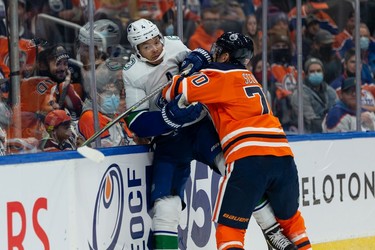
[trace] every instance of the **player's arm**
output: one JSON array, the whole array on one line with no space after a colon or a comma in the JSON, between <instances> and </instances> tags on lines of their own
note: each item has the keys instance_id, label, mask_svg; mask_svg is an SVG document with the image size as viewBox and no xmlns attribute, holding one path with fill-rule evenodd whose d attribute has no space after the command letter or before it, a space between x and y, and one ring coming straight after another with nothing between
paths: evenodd
<instances>
[{"instance_id":1,"label":"player's arm","mask_svg":"<svg viewBox=\"0 0 375 250\"><path fill-rule=\"evenodd\" d=\"M192 122L199 118L203 108L201 104L191 104L187 106L185 105L185 101L180 94L174 99L164 106L161 111L150 111L144 110L136 112L132 112L127 118L128 127L139 137L150 137L159 135L164 134L173 130L180 128L183 124Z\"/></svg>"},{"instance_id":2,"label":"player's arm","mask_svg":"<svg viewBox=\"0 0 375 250\"><path fill-rule=\"evenodd\" d=\"M179 94L182 93L181 84L184 78L192 75L207 67L212 61L211 54L210 56L209 52L201 48L197 48L189 53L180 66L180 70L181 74L174 77L172 86L169 86L164 89L162 94L165 98L167 90L169 89L174 92L167 98L168 102L169 101Z\"/></svg>"}]
</instances>

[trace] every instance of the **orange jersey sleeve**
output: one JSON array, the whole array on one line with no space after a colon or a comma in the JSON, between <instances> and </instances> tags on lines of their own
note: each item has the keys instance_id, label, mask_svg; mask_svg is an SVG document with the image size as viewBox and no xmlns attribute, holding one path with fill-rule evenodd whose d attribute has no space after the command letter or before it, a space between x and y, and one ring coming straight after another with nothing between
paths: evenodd
<instances>
[{"instance_id":1,"label":"orange jersey sleeve","mask_svg":"<svg viewBox=\"0 0 375 250\"><path fill-rule=\"evenodd\" d=\"M260 84L255 79L251 72L242 69L225 71L210 69L205 69L199 74L184 78L179 84L177 80L179 78L174 76L172 84L164 93L166 99L170 100L178 93L183 93L189 103L197 101L205 104L208 109L219 135L225 158L227 163L231 162L240 158L253 155L273 155L278 156L293 155L292 153L285 134L277 117L273 115Z\"/></svg>"},{"instance_id":2,"label":"orange jersey sleeve","mask_svg":"<svg viewBox=\"0 0 375 250\"><path fill-rule=\"evenodd\" d=\"M82 114L79 120L78 124L78 128L81 135L86 139L90 138L91 136L95 134L94 121L94 115L92 110L88 110L83 113ZM99 122L99 126L101 130L109 121L107 118L99 113L99 118L98 116ZM101 138L104 138L109 136L109 132L107 129L101 136Z\"/></svg>"}]
</instances>

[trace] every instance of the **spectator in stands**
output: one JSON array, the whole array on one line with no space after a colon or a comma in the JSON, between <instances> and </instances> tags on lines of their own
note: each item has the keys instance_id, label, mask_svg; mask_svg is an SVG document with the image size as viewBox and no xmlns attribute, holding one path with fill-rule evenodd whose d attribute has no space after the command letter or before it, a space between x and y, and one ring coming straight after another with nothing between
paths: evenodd
<instances>
[{"instance_id":1,"label":"spectator in stands","mask_svg":"<svg viewBox=\"0 0 375 250\"><path fill-rule=\"evenodd\" d=\"M371 36L370 33L368 26L364 23L361 23L359 33L360 31L360 47L361 53L362 71L367 71L366 75L367 74L370 74L374 79L375 67L375 42Z\"/></svg>"},{"instance_id":2,"label":"spectator in stands","mask_svg":"<svg viewBox=\"0 0 375 250\"><path fill-rule=\"evenodd\" d=\"M220 27L224 32L231 31L240 33L242 32L242 28L246 18L243 10L240 4L237 0L230 0L223 5L221 16L221 23Z\"/></svg>"},{"instance_id":3,"label":"spectator in stands","mask_svg":"<svg viewBox=\"0 0 375 250\"><path fill-rule=\"evenodd\" d=\"M72 117L78 118L80 116L82 109L82 101L79 95L76 90L81 86L78 84L73 84L71 81L71 73L68 67L68 60L70 57L67 51L63 45L57 44L46 48L45 50L39 53L38 66L38 76L47 77L52 81L54 86L53 93L56 99L57 109L68 109Z\"/></svg>"},{"instance_id":4,"label":"spectator in stands","mask_svg":"<svg viewBox=\"0 0 375 250\"><path fill-rule=\"evenodd\" d=\"M35 34L38 38L42 38L46 40L52 44L62 43L70 49L69 44L73 45L75 36L75 30L60 24L49 19L38 17L35 24ZM81 25L83 20L83 9L80 5L82 1L68 0L51 0L47 1L44 1L43 8L44 13L60 19L79 24Z\"/></svg>"},{"instance_id":5,"label":"spectator in stands","mask_svg":"<svg viewBox=\"0 0 375 250\"><path fill-rule=\"evenodd\" d=\"M356 84L357 84L354 77L349 77L343 81L340 89L342 91L338 92L339 100L329 111L322 124L323 132L342 132L355 131L357 130L356 115ZM375 117L374 113L369 111L365 109L361 109L361 127L360 125L361 131L374 131L375 125Z\"/></svg>"},{"instance_id":6,"label":"spectator in stands","mask_svg":"<svg viewBox=\"0 0 375 250\"><path fill-rule=\"evenodd\" d=\"M46 133L43 121L45 116L49 112L56 109L62 109L66 108L72 111L76 116L80 114L82 107L81 100L70 83L70 77L67 65L68 55L64 47L60 45L54 45L40 52L39 57L38 71L40 76L22 79L20 85L20 93L21 113L15 113L12 122L10 129L9 136L15 143L12 151L15 153L21 153L25 151L33 151L34 140L40 140L44 137ZM17 118L19 115L22 119L19 123Z\"/></svg>"},{"instance_id":7,"label":"spectator in stands","mask_svg":"<svg viewBox=\"0 0 375 250\"><path fill-rule=\"evenodd\" d=\"M106 61L98 66L95 73L96 77L97 94L96 98L99 111L99 123L100 129L117 117L120 103L120 94L123 88L123 82L118 80L121 75L122 65L118 63ZM132 133L125 126L125 122L117 123L106 131L101 136L101 141L102 147L108 147L124 145L134 145ZM83 112L78 122L78 131L86 140L92 136L95 132L94 121L94 114L92 108L92 103L90 99L86 99Z\"/></svg>"},{"instance_id":8,"label":"spectator in stands","mask_svg":"<svg viewBox=\"0 0 375 250\"><path fill-rule=\"evenodd\" d=\"M11 107L8 105L7 101L7 97L9 89L8 84L9 84L8 79L4 78L3 74L1 72L1 68L0 71L0 122L0 156L2 155L6 155L7 153L7 149L6 151L7 145L7 131L10 124L11 123L12 111Z\"/></svg>"},{"instance_id":9,"label":"spectator in stands","mask_svg":"<svg viewBox=\"0 0 375 250\"><path fill-rule=\"evenodd\" d=\"M267 17L268 19L267 28L268 30L272 29L283 30L288 31L288 35L289 33L289 22L287 14L274 5L270 5Z\"/></svg>"},{"instance_id":10,"label":"spectator in stands","mask_svg":"<svg viewBox=\"0 0 375 250\"><path fill-rule=\"evenodd\" d=\"M251 71L258 82L262 85L263 85L263 67L262 54L256 54L251 60L247 67L249 71ZM267 64L267 78L266 82L268 83L271 82L271 70L268 62Z\"/></svg>"},{"instance_id":11,"label":"spectator in stands","mask_svg":"<svg viewBox=\"0 0 375 250\"><path fill-rule=\"evenodd\" d=\"M328 31L333 35L338 34L338 28L335 22L324 10L328 9L329 7L325 0L307 0L305 4L302 5L301 16L302 14L302 25L306 27L306 17L310 15L314 15L318 21L320 28ZM294 38L297 25L297 10L295 6L288 14L290 25L290 29Z\"/></svg>"},{"instance_id":12,"label":"spectator in stands","mask_svg":"<svg viewBox=\"0 0 375 250\"><path fill-rule=\"evenodd\" d=\"M46 132L43 123L44 117L51 111L55 109L62 109L66 108L72 114L76 117L80 115L82 108L82 104L81 100L75 91L70 81L70 76L67 64L69 56L63 45L52 45L39 53L38 68L39 76L22 79L20 86L20 92L21 114L13 114L21 117L21 123L13 122L9 138L27 138L32 137L41 140Z\"/></svg>"},{"instance_id":13,"label":"spectator in stands","mask_svg":"<svg viewBox=\"0 0 375 250\"><path fill-rule=\"evenodd\" d=\"M315 16L314 15L310 15L306 17L306 25L304 31L303 29L302 38L302 52L303 56L302 58L304 63L310 53L315 39L316 34L319 32L320 28L319 23Z\"/></svg>"},{"instance_id":14,"label":"spectator in stands","mask_svg":"<svg viewBox=\"0 0 375 250\"><path fill-rule=\"evenodd\" d=\"M341 86L342 82L342 78L343 79L350 77L355 77L356 75L356 62L355 49L353 48L346 51L342 65L343 69L343 73L339 76L333 81L332 81L330 85L335 89L338 90ZM367 70L365 69L364 71L362 64L361 65L361 77L362 85L367 84L373 84L374 80L371 73Z\"/></svg>"},{"instance_id":15,"label":"spectator in stands","mask_svg":"<svg viewBox=\"0 0 375 250\"><path fill-rule=\"evenodd\" d=\"M19 37L25 39L30 39L34 38L34 35L31 30L27 27L26 22L26 15L27 1L25 0L18 0L18 13L17 11L18 17L18 25L19 25L18 29L19 33ZM4 18L0 21L0 35L8 37L9 35L9 19L10 21L9 10L7 18L8 19ZM6 6L9 8L9 2Z\"/></svg>"},{"instance_id":16,"label":"spectator in stands","mask_svg":"<svg viewBox=\"0 0 375 250\"><path fill-rule=\"evenodd\" d=\"M126 0L127 1L121 0L100 0L100 5L95 4L96 9L94 19L97 20L96 17L100 16L104 16L109 17L113 20L118 20L122 19L124 22L124 27L126 27L128 19L129 20L139 19L138 4L138 3L142 1ZM120 27L119 23L118 24Z\"/></svg>"},{"instance_id":17,"label":"spectator in stands","mask_svg":"<svg viewBox=\"0 0 375 250\"><path fill-rule=\"evenodd\" d=\"M263 86L263 66L262 55L261 53L256 55L250 60L250 61L247 66L247 69L252 72L256 80ZM266 76L267 76L266 82L268 85L271 81L271 71L268 61L267 64L267 72ZM271 96L270 91L267 91L267 98L268 102L272 105L271 100L272 100Z\"/></svg>"},{"instance_id":18,"label":"spectator in stands","mask_svg":"<svg viewBox=\"0 0 375 250\"><path fill-rule=\"evenodd\" d=\"M316 33L315 37L310 54L309 53L308 58L313 57L320 59L322 61L325 72L324 78L327 83L331 82L342 73L342 65L340 60L333 50L332 47L334 36L326 30L321 29Z\"/></svg>"},{"instance_id":19,"label":"spectator in stands","mask_svg":"<svg viewBox=\"0 0 375 250\"><path fill-rule=\"evenodd\" d=\"M352 48L345 53L343 65L344 71L341 75L334 80L330 85L335 89L337 93L341 90L341 85L347 78L356 76L356 63L355 50ZM371 75L365 74L365 71L361 70L361 99L362 107L375 112L375 98L374 100L375 88Z\"/></svg>"},{"instance_id":20,"label":"spectator in stands","mask_svg":"<svg viewBox=\"0 0 375 250\"><path fill-rule=\"evenodd\" d=\"M361 64L362 76L365 78L367 83L373 78L375 70L375 43L371 37L368 27L365 23L360 23L359 31L360 39L361 60ZM335 46L338 46L339 39L343 39L340 45L337 49L336 47L337 54L339 54L341 58L344 58L346 52L351 49L355 49L355 40L354 38L355 34L355 30L353 25L351 33L345 30L341 33L335 38ZM348 20L347 26L351 27L354 17L353 17Z\"/></svg>"},{"instance_id":21,"label":"spectator in stands","mask_svg":"<svg viewBox=\"0 0 375 250\"><path fill-rule=\"evenodd\" d=\"M44 124L48 133L47 137L42 139L39 145L40 150L47 152L59 151L70 150L75 150L77 147L76 140L73 135L71 124L71 117L63 110L54 110L49 112L45 118Z\"/></svg>"},{"instance_id":22,"label":"spectator in stands","mask_svg":"<svg viewBox=\"0 0 375 250\"><path fill-rule=\"evenodd\" d=\"M296 130L297 118L293 115L290 99L292 94L296 87L297 81L297 70L292 64L292 59L293 51L290 39L286 30L272 29L268 31L269 40L268 44L269 48L269 59L271 70L271 78L269 84L269 88L272 100L272 109L274 113L279 119L285 131L290 132L295 132Z\"/></svg>"},{"instance_id":23,"label":"spectator in stands","mask_svg":"<svg viewBox=\"0 0 375 250\"><path fill-rule=\"evenodd\" d=\"M336 52L340 58L343 58L347 50L354 47L353 40L353 34L355 27L355 20L354 11L351 11L346 22L345 29L338 34L337 34L334 39L333 48Z\"/></svg>"},{"instance_id":24,"label":"spectator in stands","mask_svg":"<svg viewBox=\"0 0 375 250\"><path fill-rule=\"evenodd\" d=\"M195 1L193 2L189 2L193 5L187 4L191 9L187 8L183 5L183 40L184 44L187 44L188 40L194 32L196 28L196 25L200 18L200 15L195 13L197 10L200 14L200 6L198 10L196 5L200 3ZM178 35L177 32L177 7L175 6L170 9L165 13L164 13L160 27L163 35Z\"/></svg>"},{"instance_id":25,"label":"spectator in stands","mask_svg":"<svg viewBox=\"0 0 375 250\"><path fill-rule=\"evenodd\" d=\"M40 46L35 41L37 40L32 40L20 38L19 41L19 60L20 74L21 78L25 78L33 76L35 72L35 68L37 64L36 59L37 52L41 51L40 50ZM10 54L8 49L9 41L8 37L4 36L0 36L0 67L3 71L6 77L9 77L10 73Z\"/></svg>"},{"instance_id":26,"label":"spectator in stands","mask_svg":"<svg viewBox=\"0 0 375 250\"><path fill-rule=\"evenodd\" d=\"M261 53L262 40L262 33L258 26L258 23L255 15L253 14L251 14L247 16L246 19L245 23L244 23L242 32L243 34L248 36L253 40L254 44L254 55Z\"/></svg>"},{"instance_id":27,"label":"spectator in stands","mask_svg":"<svg viewBox=\"0 0 375 250\"><path fill-rule=\"evenodd\" d=\"M220 13L218 7L211 7L202 10L201 17L201 21L195 31L190 38L188 42L188 47L192 50L198 48L202 48L209 51L212 45L216 40L219 36L223 34L223 30L220 29Z\"/></svg>"},{"instance_id":28,"label":"spectator in stands","mask_svg":"<svg viewBox=\"0 0 375 250\"><path fill-rule=\"evenodd\" d=\"M303 99L303 111L304 129L305 133L318 133L322 132L322 122L325 116L328 111L335 103L337 98L336 91L325 82L323 78L324 71L323 64L319 59L315 58L311 58L306 61L304 68L305 76L302 95ZM298 100L298 91L294 91L291 98L292 102L292 106L295 113L298 114L298 109L299 105Z\"/></svg>"}]
</instances>

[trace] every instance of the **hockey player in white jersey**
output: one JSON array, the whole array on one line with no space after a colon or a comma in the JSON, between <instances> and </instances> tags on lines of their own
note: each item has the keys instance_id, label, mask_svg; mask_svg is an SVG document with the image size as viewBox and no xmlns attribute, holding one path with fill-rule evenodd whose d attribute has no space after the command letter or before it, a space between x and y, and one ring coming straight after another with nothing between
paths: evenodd
<instances>
[{"instance_id":1,"label":"hockey player in white jersey","mask_svg":"<svg viewBox=\"0 0 375 250\"><path fill-rule=\"evenodd\" d=\"M181 212L185 206L183 195L186 181L190 174L190 162L194 159L208 165L217 172L225 168L218 136L209 117L205 115L205 112L201 104L191 104L185 107L180 95L168 104L159 94L144 103L127 117L128 126L137 136L153 138L154 151L151 199L153 206L153 249L178 249L178 226ZM135 51L124 68L123 73L126 95L126 102L129 107L147 96L154 90L171 79L173 75L183 71L187 76L197 71L209 63L211 59L207 52L199 49L191 51L184 45L178 37L172 36L163 37L155 24L145 19L140 19L128 25L128 39ZM274 245L281 242L289 243L275 249L294 249L293 246L281 232L275 219L272 210L266 201L259 206L259 211L254 211L253 215L265 233L267 233L266 238ZM272 235L272 239L268 236Z\"/></svg>"}]
</instances>

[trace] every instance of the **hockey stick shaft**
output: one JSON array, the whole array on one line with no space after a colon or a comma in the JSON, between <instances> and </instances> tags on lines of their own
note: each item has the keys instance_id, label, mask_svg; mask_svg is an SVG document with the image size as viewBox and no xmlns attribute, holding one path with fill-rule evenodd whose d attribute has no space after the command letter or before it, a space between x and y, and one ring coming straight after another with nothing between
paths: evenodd
<instances>
[{"instance_id":1,"label":"hockey stick shaft","mask_svg":"<svg viewBox=\"0 0 375 250\"><path fill-rule=\"evenodd\" d=\"M134 111L141 105L145 102L152 98L154 96L159 93L167 86L171 83L171 80L161 85L154 90L149 94L136 103L134 104L124 112L117 117L115 119L108 123L100 130L95 133L82 144L82 146L86 146L90 144L106 131L123 118L127 116L130 113Z\"/></svg>"}]
</instances>

